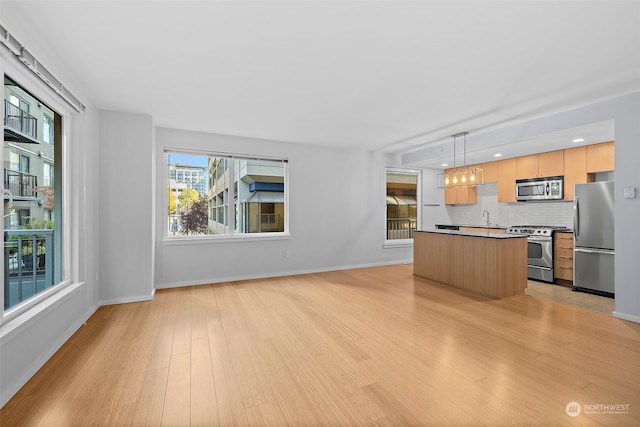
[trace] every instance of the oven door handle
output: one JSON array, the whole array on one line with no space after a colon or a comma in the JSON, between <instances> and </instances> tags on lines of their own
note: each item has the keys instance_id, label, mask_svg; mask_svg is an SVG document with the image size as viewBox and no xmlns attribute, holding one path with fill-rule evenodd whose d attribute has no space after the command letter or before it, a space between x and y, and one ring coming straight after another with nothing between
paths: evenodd
<instances>
[{"instance_id":1,"label":"oven door handle","mask_svg":"<svg viewBox=\"0 0 640 427\"><path fill-rule=\"evenodd\" d=\"M541 270L547 270L547 271L551 270L551 267L544 267L532 265L528 265L527 267Z\"/></svg>"},{"instance_id":2,"label":"oven door handle","mask_svg":"<svg viewBox=\"0 0 640 427\"><path fill-rule=\"evenodd\" d=\"M549 242L552 240L551 237L533 236L529 236L528 239L529 241L544 242Z\"/></svg>"}]
</instances>

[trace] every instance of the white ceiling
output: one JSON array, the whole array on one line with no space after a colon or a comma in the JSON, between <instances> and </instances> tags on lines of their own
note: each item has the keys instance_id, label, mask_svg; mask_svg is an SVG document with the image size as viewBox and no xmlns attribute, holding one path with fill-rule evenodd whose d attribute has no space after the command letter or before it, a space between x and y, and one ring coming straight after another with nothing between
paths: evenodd
<instances>
[{"instance_id":1,"label":"white ceiling","mask_svg":"<svg viewBox=\"0 0 640 427\"><path fill-rule=\"evenodd\" d=\"M49 49L45 53L27 46L40 59L55 58L67 64L80 82L76 89L83 101L99 108L151 114L158 126L293 142L378 150L399 153L451 140L450 135L463 131L480 132L640 90L640 3L636 1L466 1L192 1L64 1L2 0L2 24L19 40L29 27ZM603 140L613 139L611 124L591 129L597 135L611 131ZM8 11L14 19L5 21ZM494 154L491 146L485 155Z\"/></svg>"}]
</instances>

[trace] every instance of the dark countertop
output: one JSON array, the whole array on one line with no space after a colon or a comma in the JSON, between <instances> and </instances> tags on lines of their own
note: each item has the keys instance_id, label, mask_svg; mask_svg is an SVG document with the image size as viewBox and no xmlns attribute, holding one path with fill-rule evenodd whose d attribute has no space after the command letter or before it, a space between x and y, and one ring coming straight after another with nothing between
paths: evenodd
<instances>
[{"instance_id":1,"label":"dark countertop","mask_svg":"<svg viewBox=\"0 0 640 427\"><path fill-rule=\"evenodd\" d=\"M437 228L442 227L466 227L479 228L500 229L505 229L505 230L509 228L509 226L499 225L496 224L492 225L488 225L484 224L480 225L462 224L435 224L436 229Z\"/></svg>"},{"instance_id":2,"label":"dark countertop","mask_svg":"<svg viewBox=\"0 0 640 427\"><path fill-rule=\"evenodd\" d=\"M466 236L476 237L495 238L499 239L520 238L527 238L527 235L511 234L484 232L459 231L455 230L449 230L432 229L428 230L416 230L416 232L424 232L440 234L444 234ZM488 227L491 228L500 228L498 227Z\"/></svg>"}]
</instances>

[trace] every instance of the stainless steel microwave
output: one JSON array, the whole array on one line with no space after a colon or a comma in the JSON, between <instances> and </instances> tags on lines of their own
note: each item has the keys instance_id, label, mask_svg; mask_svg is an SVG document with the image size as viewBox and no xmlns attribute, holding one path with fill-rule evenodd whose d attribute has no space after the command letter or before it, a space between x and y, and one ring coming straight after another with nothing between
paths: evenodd
<instances>
[{"instance_id":1,"label":"stainless steel microwave","mask_svg":"<svg viewBox=\"0 0 640 427\"><path fill-rule=\"evenodd\" d=\"M563 186L563 176L556 176L552 177L527 179L516 180L516 200L519 201L542 200L563 200L564 196Z\"/></svg>"}]
</instances>

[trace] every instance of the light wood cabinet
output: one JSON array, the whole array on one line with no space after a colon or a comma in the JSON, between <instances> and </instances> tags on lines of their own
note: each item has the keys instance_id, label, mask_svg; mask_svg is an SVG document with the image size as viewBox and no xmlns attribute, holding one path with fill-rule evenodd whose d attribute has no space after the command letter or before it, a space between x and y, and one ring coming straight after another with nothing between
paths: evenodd
<instances>
[{"instance_id":1,"label":"light wood cabinet","mask_svg":"<svg viewBox=\"0 0 640 427\"><path fill-rule=\"evenodd\" d=\"M499 160L497 163L498 168L498 202L509 203L515 203L516 201L515 191L516 171L516 158Z\"/></svg>"},{"instance_id":2,"label":"light wood cabinet","mask_svg":"<svg viewBox=\"0 0 640 427\"><path fill-rule=\"evenodd\" d=\"M516 179L523 179L534 178L538 176L538 155L521 156L516 158Z\"/></svg>"},{"instance_id":3,"label":"light wood cabinet","mask_svg":"<svg viewBox=\"0 0 640 427\"><path fill-rule=\"evenodd\" d=\"M445 204L477 204L477 187L473 186L457 187L449 187L449 188L445 186L444 193ZM445 174L454 172L455 169L445 169ZM462 168L456 168L455 170L461 171L464 169Z\"/></svg>"},{"instance_id":4,"label":"light wood cabinet","mask_svg":"<svg viewBox=\"0 0 640 427\"><path fill-rule=\"evenodd\" d=\"M573 281L573 251L574 247L573 234L569 232L554 232L554 278L558 283L558 280Z\"/></svg>"},{"instance_id":5,"label":"light wood cabinet","mask_svg":"<svg viewBox=\"0 0 640 427\"><path fill-rule=\"evenodd\" d=\"M413 271L415 275L460 289L495 298L503 298L523 294L527 284L527 241L525 236L513 238L470 236L424 231L416 231L414 238L414 254Z\"/></svg>"},{"instance_id":6,"label":"light wood cabinet","mask_svg":"<svg viewBox=\"0 0 640 427\"><path fill-rule=\"evenodd\" d=\"M586 167L586 146L582 146L564 150L564 200L573 200L574 192L574 185L578 183L584 183L588 182L588 177Z\"/></svg>"},{"instance_id":7,"label":"light wood cabinet","mask_svg":"<svg viewBox=\"0 0 640 427\"><path fill-rule=\"evenodd\" d=\"M602 143L508 159L467 166L467 169L478 167L483 169L485 183L497 182L498 192L498 202L507 203L516 203L515 182L518 179L525 179L543 177L564 176L564 200L573 201L575 184L591 182L595 179L594 172L614 171L614 142ZM445 188L445 204L477 204L477 187L458 187L456 188ZM444 173L453 172L453 169L446 169Z\"/></svg>"},{"instance_id":8,"label":"light wood cabinet","mask_svg":"<svg viewBox=\"0 0 640 427\"><path fill-rule=\"evenodd\" d=\"M603 143L590 145L586 146L586 173L592 173L609 171L613 171L615 167L614 156L614 142Z\"/></svg>"},{"instance_id":9,"label":"light wood cabinet","mask_svg":"<svg viewBox=\"0 0 640 427\"><path fill-rule=\"evenodd\" d=\"M484 176L484 183L494 183L498 181L498 162L496 161L484 163L479 167L482 167Z\"/></svg>"},{"instance_id":10,"label":"light wood cabinet","mask_svg":"<svg viewBox=\"0 0 640 427\"><path fill-rule=\"evenodd\" d=\"M564 171L564 162L563 164L564 155L563 150L558 150L560 151L555 151L542 153L538 155L538 171L539 177L544 177L559 176L563 175Z\"/></svg>"},{"instance_id":11,"label":"light wood cabinet","mask_svg":"<svg viewBox=\"0 0 640 427\"><path fill-rule=\"evenodd\" d=\"M563 162L563 151L559 150L526 156L516 158L516 179L526 179L544 177L558 176L563 175L563 171L564 167Z\"/></svg>"}]
</instances>

